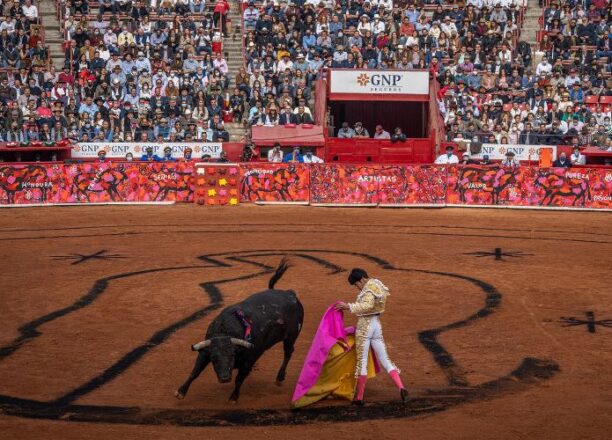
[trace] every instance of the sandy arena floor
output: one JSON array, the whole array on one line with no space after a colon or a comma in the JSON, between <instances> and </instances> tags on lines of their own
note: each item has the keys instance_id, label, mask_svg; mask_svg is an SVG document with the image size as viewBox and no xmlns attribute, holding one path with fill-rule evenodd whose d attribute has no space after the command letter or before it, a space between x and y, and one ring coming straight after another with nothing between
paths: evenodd
<instances>
[{"instance_id":1,"label":"sandy arena floor","mask_svg":"<svg viewBox=\"0 0 612 440\"><path fill-rule=\"evenodd\" d=\"M172 438L179 439L293 438L414 439L609 439L612 428L612 274L612 215L604 213L455 209L434 210L348 209L245 206L221 209L181 205L158 207L85 207L0 210L0 316L0 439ZM391 359L400 367L414 399L403 408L389 378L382 374L367 385L367 407L357 409L346 402L325 401L298 413L288 411L292 391L313 334L326 307L337 299L353 300L355 293L346 282L346 270L359 265L389 286L392 294L383 323ZM280 345L264 355L244 385L238 405L227 402L232 386L219 384L210 366L193 385L185 400L177 401L172 395L191 370L195 356L188 347L199 340L220 309L266 287L271 270L286 253L294 264L277 286L296 290L307 314L283 388L273 385L282 356ZM502 261L495 260L493 249L502 248Z\"/></svg>"}]
</instances>

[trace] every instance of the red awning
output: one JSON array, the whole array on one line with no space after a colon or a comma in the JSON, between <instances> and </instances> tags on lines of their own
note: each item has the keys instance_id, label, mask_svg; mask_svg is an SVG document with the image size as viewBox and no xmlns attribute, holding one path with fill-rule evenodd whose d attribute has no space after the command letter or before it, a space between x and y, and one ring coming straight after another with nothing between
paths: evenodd
<instances>
[{"instance_id":1,"label":"red awning","mask_svg":"<svg viewBox=\"0 0 612 440\"><path fill-rule=\"evenodd\" d=\"M323 146L325 143L322 126L316 125L308 126L310 125L284 126L280 125L271 127L265 126L252 126L252 141L257 146L273 146L277 141L283 146L306 146L310 147Z\"/></svg>"}]
</instances>

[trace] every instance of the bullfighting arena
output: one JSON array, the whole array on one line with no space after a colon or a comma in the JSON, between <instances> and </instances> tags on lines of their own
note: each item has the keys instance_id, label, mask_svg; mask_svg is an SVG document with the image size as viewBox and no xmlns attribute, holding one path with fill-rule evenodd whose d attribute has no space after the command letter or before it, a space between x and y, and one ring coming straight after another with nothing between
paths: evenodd
<instances>
[{"instance_id":1,"label":"bullfighting arena","mask_svg":"<svg viewBox=\"0 0 612 440\"><path fill-rule=\"evenodd\" d=\"M1 298L0 367L0 439L170 438L175 439L343 438L358 439L610 439L612 406L612 224L610 214L601 212L549 212L472 209L344 209L297 207L265 207L205 208L187 204L170 206L133 206L14 209L0 211ZM412 398L404 408L389 377L384 373L368 383L365 407L354 407L347 402L326 400L297 412L289 410L293 388L322 313L336 300L353 301L356 293L346 282L347 270L360 265L392 290L383 322L391 359L399 366ZM173 393L191 371L195 357L189 346L202 339L208 325L221 309L265 288L271 273L285 254L293 264L277 287L296 291L305 309L305 321L283 387L273 383L282 359L282 343L265 354L245 382L238 405L227 402L233 385L218 383L211 366L195 381L185 400L176 400Z\"/></svg>"}]
</instances>

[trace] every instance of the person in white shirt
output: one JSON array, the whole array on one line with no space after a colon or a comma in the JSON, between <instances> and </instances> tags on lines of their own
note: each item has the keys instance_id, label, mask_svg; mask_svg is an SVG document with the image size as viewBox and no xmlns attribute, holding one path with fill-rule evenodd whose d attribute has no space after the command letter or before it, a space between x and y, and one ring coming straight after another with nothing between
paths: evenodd
<instances>
[{"instance_id":1,"label":"person in white shirt","mask_svg":"<svg viewBox=\"0 0 612 440\"><path fill-rule=\"evenodd\" d=\"M575 69L571 69L570 72L570 76L566 77L565 82L565 86L570 90L574 84L578 84L582 83L580 78L577 74Z\"/></svg>"},{"instance_id":2,"label":"person in white shirt","mask_svg":"<svg viewBox=\"0 0 612 440\"><path fill-rule=\"evenodd\" d=\"M323 163L324 161L320 158L313 154L312 151L307 151L303 158L304 163Z\"/></svg>"},{"instance_id":3,"label":"person in white shirt","mask_svg":"<svg viewBox=\"0 0 612 440\"><path fill-rule=\"evenodd\" d=\"M225 75L227 74L229 70L227 62L223 57L221 53L219 52L216 57L213 61L213 68L218 68L221 73Z\"/></svg>"},{"instance_id":4,"label":"person in white shirt","mask_svg":"<svg viewBox=\"0 0 612 440\"><path fill-rule=\"evenodd\" d=\"M281 60L277 63L276 70L277 73L284 73L286 69L294 70L293 69L293 61L291 61L288 54L284 54Z\"/></svg>"},{"instance_id":5,"label":"person in white shirt","mask_svg":"<svg viewBox=\"0 0 612 440\"><path fill-rule=\"evenodd\" d=\"M581 154L579 146L575 146L572 154L570 158L572 165L585 165L586 163L586 158L585 156Z\"/></svg>"},{"instance_id":6,"label":"person in white shirt","mask_svg":"<svg viewBox=\"0 0 612 440\"><path fill-rule=\"evenodd\" d=\"M277 163L279 163L283 161L283 153L281 149L280 143L275 143L274 147L270 150L268 152L268 162Z\"/></svg>"},{"instance_id":7,"label":"person in white shirt","mask_svg":"<svg viewBox=\"0 0 612 440\"><path fill-rule=\"evenodd\" d=\"M446 16L443 22L440 27L441 27L441 31L445 33L447 37L451 37L453 33L453 32L457 33L457 28L454 22L452 22L450 16Z\"/></svg>"},{"instance_id":8,"label":"person in white shirt","mask_svg":"<svg viewBox=\"0 0 612 440\"><path fill-rule=\"evenodd\" d=\"M385 31L385 24L382 20L381 22L380 15L375 13L374 17L374 21L372 24L372 32L374 35L378 35L380 33Z\"/></svg>"},{"instance_id":9,"label":"person in white shirt","mask_svg":"<svg viewBox=\"0 0 612 440\"><path fill-rule=\"evenodd\" d=\"M446 153L441 155L435 160L435 164L458 164L459 160L457 156L453 153L454 148L451 146L447 146L446 149Z\"/></svg>"},{"instance_id":10,"label":"person in white shirt","mask_svg":"<svg viewBox=\"0 0 612 440\"><path fill-rule=\"evenodd\" d=\"M373 137L376 139L390 139L391 137L389 133L381 126L383 125L377 125L375 128L375 132Z\"/></svg>"},{"instance_id":11,"label":"person in white shirt","mask_svg":"<svg viewBox=\"0 0 612 440\"><path fill-rule=\"evenodd\" d=\"M513 151L510 151L506 152L506 159L504 159L501 163L502 166L505 167L515 168L520 167L520 161L516 159L515 158L515 154Z\"/></svg>"},{"instance_id":12,"label":"person in white shirt","mask_svg":"<svg viewBox=\"0 0 612 440\"><path fill-rule=\"evenodd\" d=\"M542 74L549 74L552 70L552 66L548 61L547 57L543 57L541 62L537 65L536 71L536 75L539 76Z\"/></svg>"},{"instance_id":13,"label":"person in white shirt","mask_svg":"<svg viewBox=\"0 0 612 440\"><path fill-rule=\"evenodd\" d=\"M36 6L32 4L31 0L25 0L25 2L23 6L22 7L23 14L27 17L29 21L36 21L38 17L38 10Z\"/></svg>"}]
</instances>

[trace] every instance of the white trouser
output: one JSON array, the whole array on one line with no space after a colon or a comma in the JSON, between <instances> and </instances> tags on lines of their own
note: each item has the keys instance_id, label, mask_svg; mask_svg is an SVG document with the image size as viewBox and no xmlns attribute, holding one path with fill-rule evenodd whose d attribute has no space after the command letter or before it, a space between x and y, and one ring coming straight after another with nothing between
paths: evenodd
<instances>
[{"instance_id":1,"label":"white trouser","mask_svg":"<svg viewBox=\"0 0 612 440\"><path fill-rule=\"evenodd\" d=\"M395 366L390 360L388 356L382 333L382 327L378 316L371 317L371 319L366 337L365 336L364 347L362 352L361 367L361 375L367 375L368 357L370 346L375 354L376 358L379 363L388 373L397 368Z\"/></svg>"}]
</instances>

